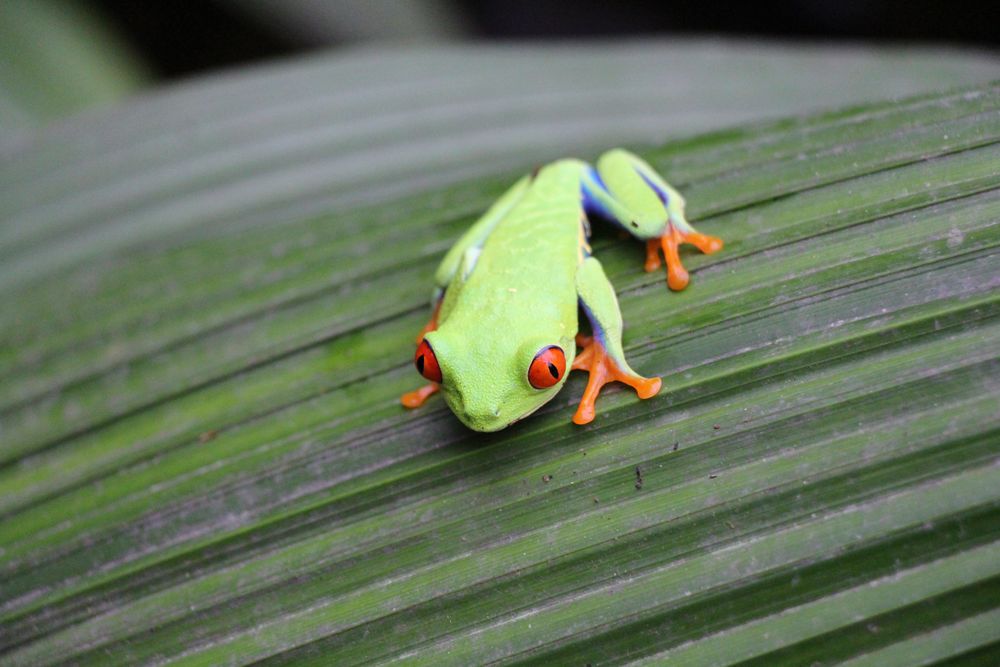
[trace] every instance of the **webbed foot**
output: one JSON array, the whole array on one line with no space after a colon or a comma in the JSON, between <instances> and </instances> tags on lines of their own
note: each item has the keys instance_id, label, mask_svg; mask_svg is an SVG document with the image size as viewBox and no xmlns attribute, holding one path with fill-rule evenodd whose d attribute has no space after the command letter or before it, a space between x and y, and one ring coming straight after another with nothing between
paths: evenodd
<instances>
[{"instance_id":1,"label":"webbed foot","mask_svg":"<svg viewBox=\"0 0 1000 667\"><path fill-rule=\"evenodd\" d=\"M607 353L599 340L590 337L586 337L581 341L585 346L575 359L571 367L574 370L585 370L589 372L589 380L578 408L573 418L573 422L579 425L587 424L593 420L595 415L595 402L604 385L613 381L619 381L632 387L641 399L647 399L657 394L662 384L661 378L645 378L630 370L622 370Z\"/></svg>"},{"instance_id":2,"label":"webbed foot","mask_svg":"<svg viewBox=\"0 0 1000 667\"><path fill-rule=\"evenodd\" d=\"M648 240L646 249L645 272L651 272L662 266L659 254L661 249L667 265L667 282L670 289L677 291L683 290L689 284L689 275L681 262L678 249L680 244L687 243L695 246L705 254L711 254L723 248L723 241L716 237L703 234L696 231L688 225L690 231L682 230L672 222L668 222L666 230L662 236Z\"/></svg>"}]
</instances>

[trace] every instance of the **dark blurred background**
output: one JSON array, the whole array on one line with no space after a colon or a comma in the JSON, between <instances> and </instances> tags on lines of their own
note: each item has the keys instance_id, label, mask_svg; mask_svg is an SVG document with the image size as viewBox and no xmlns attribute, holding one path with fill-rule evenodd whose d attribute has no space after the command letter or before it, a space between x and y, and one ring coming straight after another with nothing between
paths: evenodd
<instances>
[{"instance_id":1,"label":"dark blurred background","mask_svg":"<svg viewBox=\"0 0 1000 667\"><path fill-rule=\"evenodd\" d=\"M88 5L110 25L159 79L174 79L236 64L301 53L320 47L333 47L369 41L414 43L477 39L484 40L684 35L714 35L794 40L948 44L995 50L1000 42L996 1L947 2L928 0L788 0L784 2L707 3L702 0L672 0L668 2L587 0L468 0L204 0L200 2L135 2L131 0L89 0Z\"/></svg>"},{"instance_id":2,"label":"dark blurred background","mask_svg":"<svg viewBox=\"0 0 1000 667\"><path fill-rule=\"evenodd\" d=\"M758 46L781 44L838 45L860 55L870 47L939 47L967 49L963 57L993 59L1000 43L995 0L940 2L928 0L786 0L779 2L710 3L703 0L670 0L663 2L576 0L204 0L198 2L114 0L0 0L0 142L79 112L113 105L137 92L216 71L362 45L380 49L435 47L458 43L605 40L640 37L657 39L659 47L672 47L671 38L691 38L690 45L718 38ZM928 73L935 69L926 63L912 70ZM903 85L888 94L900 94L913 89Z\"/></svg>"}]
</instances>

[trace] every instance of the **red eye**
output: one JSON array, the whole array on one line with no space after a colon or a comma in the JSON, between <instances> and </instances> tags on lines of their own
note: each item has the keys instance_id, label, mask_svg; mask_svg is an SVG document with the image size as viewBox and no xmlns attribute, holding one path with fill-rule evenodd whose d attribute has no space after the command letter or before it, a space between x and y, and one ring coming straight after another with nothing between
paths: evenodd
<instances>
[{"instance_id":1,"label":"red eye","mask_svg":"<svg viewBox=\"0 0 1000 667\"><path fill-rule=\"evenodd\" d=\"M542 389L550 387L558 383L565 373L566 365L564 352L558 346L549 346L541 350L534 358L529 368L528 377L530 384L537 389Z\"/></svg>"},{"instance_id":2,"label":"red eye","mask_svg":"<svg viewBox=\"0 0 1000 667\"><path fill-rule=\"evenodd\" d=\"M428 342L424 339L420 343L416 351L414 362L419 373L432 382L442 382L442 374L438 362L434 353Z\"/></svg>"}]
</instances>

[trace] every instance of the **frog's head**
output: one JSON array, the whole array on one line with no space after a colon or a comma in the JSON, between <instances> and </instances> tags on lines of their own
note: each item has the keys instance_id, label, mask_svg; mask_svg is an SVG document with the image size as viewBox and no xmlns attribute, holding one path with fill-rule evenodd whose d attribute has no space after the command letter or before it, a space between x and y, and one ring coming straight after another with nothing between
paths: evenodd
<instances>
[{"instance_id":1,"label":"frog's head","mask_svg":"<svg viewBox=\"0 0 1000 667\"><path fill-rule=\"evenodd\" d=\"M567 360L575 353L574 340L565 338L549 340L542 337L516 342L507 335L469 340L450 336L443 330L428 333L418 347L415 360L418 371L430 380L440 382L443 395L448 405L458 418L471 429L483 432L497 431L531 414L554 397L568 376Z\"/></svg>"}]
</instances>

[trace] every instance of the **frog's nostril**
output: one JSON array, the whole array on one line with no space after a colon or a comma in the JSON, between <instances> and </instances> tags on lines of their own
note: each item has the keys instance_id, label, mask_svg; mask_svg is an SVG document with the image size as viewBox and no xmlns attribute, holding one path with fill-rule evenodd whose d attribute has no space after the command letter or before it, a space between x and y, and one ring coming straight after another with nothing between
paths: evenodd
<instances>
[{"instance_id":1,"label":"frog's nostril","mask_svg":"<svg viewBox=\"0 0 1000 667\"><path fill-rule=\"evenodd\" d=\"M483 423L493 423L496 419L500 417L501 409L499 406L495 407L494 406L484 405L476 409L468 410L466 413L471 420Z\"/></svg>"}]
</instances>

